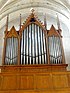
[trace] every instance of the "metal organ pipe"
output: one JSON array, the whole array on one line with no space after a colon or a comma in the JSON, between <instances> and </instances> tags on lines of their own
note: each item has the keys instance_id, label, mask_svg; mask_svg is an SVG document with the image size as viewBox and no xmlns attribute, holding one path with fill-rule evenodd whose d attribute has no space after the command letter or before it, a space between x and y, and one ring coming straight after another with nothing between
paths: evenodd
<instances>
[{"instance_id":1,"label":"metal organ pipe","mask_svg":"<svg viewBox=\"0 0 70 93\"><path fill-rule=\"evenodd\" d=\"M48 44L49 48L50 56L50 63L53 64L61 64L62 60L62 53L61 46L61 42L59 37L51 36L53 37L48 37L49 46Z\"/></svg>"},{"instance_id":2,"label":"metal organ pipe","mask_svg":"<svg viewBox=\"0 0 70 93\"><path fill-rule=\"evenodd\" d=\"M36 37L35 30L35 23L34 25L34 60L35 58L34 62L35 60L34 64L36 64L36 42L35 35Z\"/></svg>"},{"instance_id":3,"label":"metal organ pipe","mask_svg":"<svg viewBox=\"0 0 70 93\"><path fill-rule=\"evenodd\" d=\"M30 54L29 53L30 49L29 44L30 44L29 40L30 42L29 33L29 24L28 26L28 64L30 64L30 56L29 58Z\"/></svg>"},{"instance_id":4,"label":"metal organ pipe","mask_svg":"<svg viewBox=\"0 0 70 93\"><path fill-rule=\"evenodd\" d=\"M27 65L28 63L28 26L27 29L27 42L26 40L27 46L26 45L27 48L26 52L27 58Z\"/></svg>"},{"instance_id":5,"label":"metal organ pipe","mask_svg":"<svg viewBox=\"0 0 70 93\"><path fill-rule=\"evenodd\" d=\"M45 36L45 33L48 33L43 31L43 42L44 54L44 64L48 63L47 62L47 47L46 40L47 40Z\"/></svg>"},{"instance_id":6,"label":"metal organ pipe","mask_svg":"<svg viewBox=\"0 0 70 93\"><path fill-rule=\"evenodd\" d=\"M47 39L45 36L45 64L47 64L48 63L47 58L47 41L46 43ZM47 33L47 32L46 31L46 33Z\"/></svg>"},{"instance_id":7,"label":"metal organ pipe","mask_svg":"<svg viewBox=\"0 0 70 93\"><path fill-rule=\"evenodd\" d=\"M37 37L37 43L38 55L38 65L39 63L39 45L38 34L38 26L36 25Z\"/></svg>"},{"instance_id":8,"label":"metal organ pipe","mask_svg":"<svg viewBox=\"0 0 70 93\"><path fill-rule=\"evenodd\" d=\"M32 23L31 26L31 64L33 64L33 57L32 50L33 52L32 47L32 43L33 45L32 38Z\"/></svg>"},{"instance_id":9,"label":"metal organ pipe","mask_svg":"<svg viewBox=\"0 0 70 93\"><path fill-rule=\"evenodd\" d=\"M44 33L42 29L37 25L33 23L29 25L25 28L27 29L24 29L22 36L21 45L21 51L22 49L21 53L21 57L22 61L21 59L21 64L45 64L47 59L46 56L47 52L46 54L47 50L46 52L46 42L44 37Z\"/></svg>"},{"instance_id":10,"label":"metal organ pipe","mask_svg":"<svg viewBox=\"0 0 70 93\"><path fill-rule=\"evenodd\" d=\"M40 50L41 52L40 45L40 31L39 30L40 30L38 26L38 50L39 48L38 52L39 51L38 57L39 55L39 60L38 64L41 64L41 55Z\"/></svg>"},{"instance_id":11,"label":"metal organ pipe","mask_svg":"<svg viewBox=\"0 0 70 93\"><path fill-rule=\"evenodd\" d=\"M27 64L27 53L26 55L27 49L27 29L25 29L25 64Z\"/></svg>"},{"instance_id":12,"label":"metal organ pipe","mask_svg":"<svg viewBox=\"0 0 70 93\"><path fill-rule=\"evenodd\" d=\"M35 48L36 46L36 64L38 64L39 59L38 55L38 51L37 40L37 28L35 24L35 42L36 40L35 44L36 42Z\"/></svg>"},{"instance_id":13,"label":"metal organ pipe","mask_svg":"<svg viewBox=\"0 0 70 93\"><path fill-rule=\"evenodd\" d=\"M42 56L43 54L43 59L42 64L44 64L44 42L43 38L44 40L43 35L43 29L42 32L42 49L43 53Z\"/></svg>"},{"instance_id":14,"label":"metal organ pipe","mask_svg":"<svg viewBox=\"0 0 70 93\"><path fill-rule=\"evenodd\" d=\"M35 52L36 51L35 48L35 27L33 23L32 26L32 46L33 52L32 50L33 58L33 64L37 63L35 61L36 58L34 57L36 57Z\"/></svg>"},{"instance_id":15,"label":"metal organ pipe","mask_svg":"<svg viewBox=\"0 0 70 93\"><path fill-rule=\"evenodd\" d=\"M42 64L42 47L41 36L42 36L41 33L41 28L39 26L39 32L40 36L39 40L40 38L40 50L41 60L40 64Z\"/></svg>"},{"instance_id":16,"label":"metal organ pipe","mask_svg":"<svg viewBox=\"0 0 70 93\"><path fill-rule=\"evenodd\" d=\"M9 64L7 65L13 64L17 64L17 58L18 52L17 54L18 47L17 49L18 45L18 42L16 38L12 37L11 38L7 38L7 42L6 51L5 64Z\"/></svg>"}]
</instances>

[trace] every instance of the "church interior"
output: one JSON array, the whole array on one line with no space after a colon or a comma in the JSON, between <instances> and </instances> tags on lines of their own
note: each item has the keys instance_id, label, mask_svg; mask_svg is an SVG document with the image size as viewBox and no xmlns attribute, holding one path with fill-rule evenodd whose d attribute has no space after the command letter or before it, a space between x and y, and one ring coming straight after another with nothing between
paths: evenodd
<instances>
[{"instance_id":1,"label":"church interior","mask_svg":"<svg viewBox=\"0 0 70 93\"><path fill-rule=\"evenodd\" d=\"M24 0L0 0L0 93L70 93L70 0Z\"/></svg>"}]
</instances>

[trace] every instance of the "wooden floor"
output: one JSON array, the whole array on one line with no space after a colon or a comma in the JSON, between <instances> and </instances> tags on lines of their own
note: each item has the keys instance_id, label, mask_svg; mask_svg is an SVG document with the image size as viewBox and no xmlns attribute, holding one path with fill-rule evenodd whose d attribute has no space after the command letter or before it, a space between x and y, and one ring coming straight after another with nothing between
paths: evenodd
<instances>
[{"instance_id":1,"label":"wooden floor","mask_svg":"<svg viewBox=\"0 0 70 93\"><path fill-rule=\"evenodd\" d=\"M48 67L49 66L42 65L40 66L32 66L34 67L30 66L3 66L1 67L0 80L0 93L70 93L70 71L67 71L64 69L57 70L58 67L59 68L61 68L61 66L57 66L59 67L53 65L52 67L50 66L49 67L50 68L52 69L53 68L55 67L56 69L50 70L48 70Z\"/></svg>"}]
</instances>

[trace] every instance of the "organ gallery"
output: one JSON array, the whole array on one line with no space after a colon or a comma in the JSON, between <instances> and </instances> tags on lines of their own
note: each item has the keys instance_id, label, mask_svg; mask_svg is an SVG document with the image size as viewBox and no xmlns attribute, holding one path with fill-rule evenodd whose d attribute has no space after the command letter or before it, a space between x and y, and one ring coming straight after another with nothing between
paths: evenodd
<instances>
[{"instance_id":1,"label":"organ gallery","mask_svg":"<svg viewBox=\"0 0 70 93\"><path fill-rule=\"evenodd\" d=\"M7 18L6 29L4 35L4 42L3 53L2 62L2 66L0 66L1 70L0 79L0 93L37 93L69 93L70 91L70 72L67 71L67 66L68 66L65 61L64 51L63 47L61 31L62 32L61 28L60 30L60 26L58 23L58 29L55 28L53 24L50 29L49 31L47 28L46 19L44 16L44 23L41 22L40 19L37 18L33 10L32 12L23 24L21 24L21 14L20 17L20 29L17 31L14 26L9 30L8 29L8 16Z\"/></svg>"}]
</instances>

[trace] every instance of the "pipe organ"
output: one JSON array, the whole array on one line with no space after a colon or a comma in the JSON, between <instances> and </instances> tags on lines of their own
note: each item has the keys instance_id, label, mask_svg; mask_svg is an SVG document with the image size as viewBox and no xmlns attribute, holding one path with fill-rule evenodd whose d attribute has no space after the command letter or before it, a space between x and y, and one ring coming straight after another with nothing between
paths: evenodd
<instances>
[{"instance_id":1,"label":"pipe organ","mask_svg":"<svg viewBox=\"0 0 70 93\"><path fill-rule=\"evenodd\" d=\"M8 31L8 18L7 16L7 21L5 33L4 42L2 66L0 66L1 73L0 74L0 93L70 93L70 72L68 71L66 71L67 64L65 64L65 60L63 47L62 42L61 29L56 30L54 26L52 25L50 29L51 30L47 30L47 27L46 20L44 20L44 25L35 15L33 11L30 16L27 18L25 23L21 25L21 15L20 18L20 29L17 31L14 26ZM59 26L58 27L59 29Z\"/></svg>"},{"instance_id":2,"label":"pipe organ","mask_svg":"<svg viewBox=\"0 0 70 93\"><path fill-rule=\"evenodd\" d=\"M3 65L33 65L37 64L35 65L42 64L63 64L65 63L64 56L63 48L62 43L62 39L61 41L62 37L60 33L59 32L61 31L56 30L54 26L52 25L50 30L48 30L47 31L46 26L44 26L35 16L33 12L28 18L24 24L22 26L20 23L20 27L19 31L16 31L15 27L13 26L9 32L8 29L6 29L5 34L4 46L3 57Z\"/></svg>"}]
</instances>

